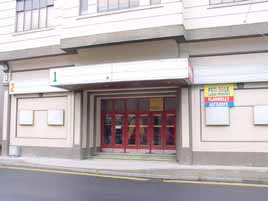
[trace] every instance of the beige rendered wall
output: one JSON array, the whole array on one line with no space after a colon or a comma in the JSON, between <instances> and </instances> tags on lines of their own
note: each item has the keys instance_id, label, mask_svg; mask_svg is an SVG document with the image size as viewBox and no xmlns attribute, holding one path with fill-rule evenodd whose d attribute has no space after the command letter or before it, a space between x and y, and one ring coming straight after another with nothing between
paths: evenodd
<instances>
[{"instance_id":1,"label":"beige rendered wall","mask_svg":"<svg viewBox=\"0 0 268 201\"><path fill-rule=\"evenodd\" d=\"M11 139L10 144L13 145L28 146L51 147L73 147L73 95L70 93L60 93L58 94L45 94L41 97L38 95L18 95L12 96L11 115ZM47 114L48 110L64 110L64 126L48 126L47 118ZM19 124L19 114L21 110L30 110L34 112L34 124L31 126L24 126Z\"/></svg>"},{"instance_id":2,"label":"beige rendered wall","mask_svg":"<svg viewBox=\"0 0 268 201\"><path fill-rule=\"evenodd\" d=\"M103 63L124 62L133 61L146 60L174 58L179 58L179 50L177 42L171 39L169 40L150 41L144 42L138 42L134 43L122 44L107 46L103 46L91 48L87 48L78 50L77 61L77 65L82 65L99 64Z\"/></svg>"},{"instance_id":3,"label":"beige rendered wall","mask_svg":"<svg viewBox=\"0 0 268 201\"><path fill-rule=\"evenodd\" d=\"M267 86L264 88L254 86L249 84L250 88L236 89L234 98L236 107L230 108L230 126L205 126L205 112L203 92L202 87L198 86L195 86L192 91L192 129L193 151L212 152L268 152L267 148L268 144L268 126L262 126L254 125L254 106L259 105L268 105L268 90Z\"/></svg>"}]
</instances>

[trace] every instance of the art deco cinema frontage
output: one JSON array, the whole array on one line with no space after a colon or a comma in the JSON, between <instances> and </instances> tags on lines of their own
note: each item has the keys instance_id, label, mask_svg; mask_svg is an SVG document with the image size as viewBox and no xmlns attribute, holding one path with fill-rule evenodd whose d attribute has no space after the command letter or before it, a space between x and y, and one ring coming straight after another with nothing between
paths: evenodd
<instances>
[{"instance_id":1,"label":"art deco cinema frontage","mask_svg":"<svg viewBox=\"0 0 268 201\"><path fill-rule=\"evenodd\" d=\"M47 156L84 159L100 153L147 155L173 156L178 158L183 146L182 131L188 123L188 87L192 79L192 70L187 59L181 58L170 59L152 60L90 65L84 65L72 67L53 68L49 70L49 87L39 83L39 87L33 87L33 83L20 82L19 77L13 76L13 80L10 85L10 91L12 95L11 108L11 119L18 119L11 123L11 148L20 147L22 155L28 155ZM49 89L51 92L41 92ZM186 118L181 118L183 113Z\"/></svg>"}]
</instances>

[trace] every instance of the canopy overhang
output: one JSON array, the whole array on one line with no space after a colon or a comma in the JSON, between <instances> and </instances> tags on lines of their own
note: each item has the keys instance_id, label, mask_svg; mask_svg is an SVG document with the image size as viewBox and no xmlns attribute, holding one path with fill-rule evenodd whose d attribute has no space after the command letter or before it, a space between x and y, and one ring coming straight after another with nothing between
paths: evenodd
<instances>
[{"instance_id":1,"label":"canopy overhang","mask_svg":"<svg viewBox=\"0 0 268 201\"><path fill-rule=\"evenodd\" d=\"M133 62L112 63L106 64L92 65L60 68L50 69L50 86L54 87L58 87L66 89L74 89L97 88L95 89L114 87L118 88L123 87L161 86L180 85L185 85L193 82L193 76L192 68L187 58L182 58L178 59L169 59L153 60Z\"/></svg>"}]
</instances>

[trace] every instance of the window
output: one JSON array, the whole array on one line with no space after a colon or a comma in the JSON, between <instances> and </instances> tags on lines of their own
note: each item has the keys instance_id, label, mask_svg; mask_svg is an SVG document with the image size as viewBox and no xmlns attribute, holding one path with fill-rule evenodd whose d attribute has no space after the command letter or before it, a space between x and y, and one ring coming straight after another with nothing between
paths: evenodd
<instances>
[{"instance_id":1,"label":"window","mask_svg":"<svg viewBox=\"0 0 268 201\"><path fill-rule=\"evenodd\" d=\"M247 1L249 0L210 0L210 5L224 4L227 3L233 3Z\"/></svg>"},{"instance_id":2,"label":"window","mask_svg":"<svg viewBox=\"0 0 268 201\"><path fill-rule=\"evenodd\" d=\"M139 0L97 0L97 12L106 12L111 11L120 10L138 7L140 6L140 4ZM86 15L90 12L94 13L94 10L89 11L88 0L80 0L80 15ZM161 0L150 0L149 2L148 0L148 5L153 5L160 4L161 2Z\"/></svg>"},{"instance_id":3,"label":"window","mask_svg":"<svg viewBox=\"0 0 268 201\"><path fill-rule=\"evenodd\" d=\"M131 8L140 6L139 5L139 0L98 0L98 12L104 12L117 10Z\"/></svg>"},{"instance_id":4,"label":"window","mask_svg":"<svg viewBox=\"0 0 268 201\"><path fill-rule=\"evenodd\" d=\"M54 0L17 0L17 16L16 31L19 32L32 30L44 28L51 26L53 22L53 12Z\"/></svg>"},{"instance_id":5,"label":"window","mask_svg":"<svg viewBox=\"0 0 268 201\"><path fill-rule=\"evenodd\" d=\"M88 14L88 0L81 0L80 3L80 13L81 15L85 15Z\"/></svg>"}]
</instances>

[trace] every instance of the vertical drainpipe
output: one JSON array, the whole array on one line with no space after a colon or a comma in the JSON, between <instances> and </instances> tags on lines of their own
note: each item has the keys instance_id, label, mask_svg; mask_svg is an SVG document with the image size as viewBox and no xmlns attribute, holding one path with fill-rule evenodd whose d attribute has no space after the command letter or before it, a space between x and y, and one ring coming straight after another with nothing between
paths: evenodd
<instances>
[{"instance_id":1,"label":"vertical drainpipe","mask_svg":"<svg viewBox=\"0 0 268 201\"><path fill-rule=\"evenodd\" d=\"M10 70L9 66L7 62L5 62L0 64L3 68L2 69L5 77L6 76L7 76L5 80L4 79L2 80L3 88L3 103L1 106L3 107L3 111L2 116L3 114L2 125L2 155L4 156L8 156L9 154L10 136L10 122L9 124L11 109L11 98L9 92L9 88L10 74Z\"/></svg>"}]
</instances>

